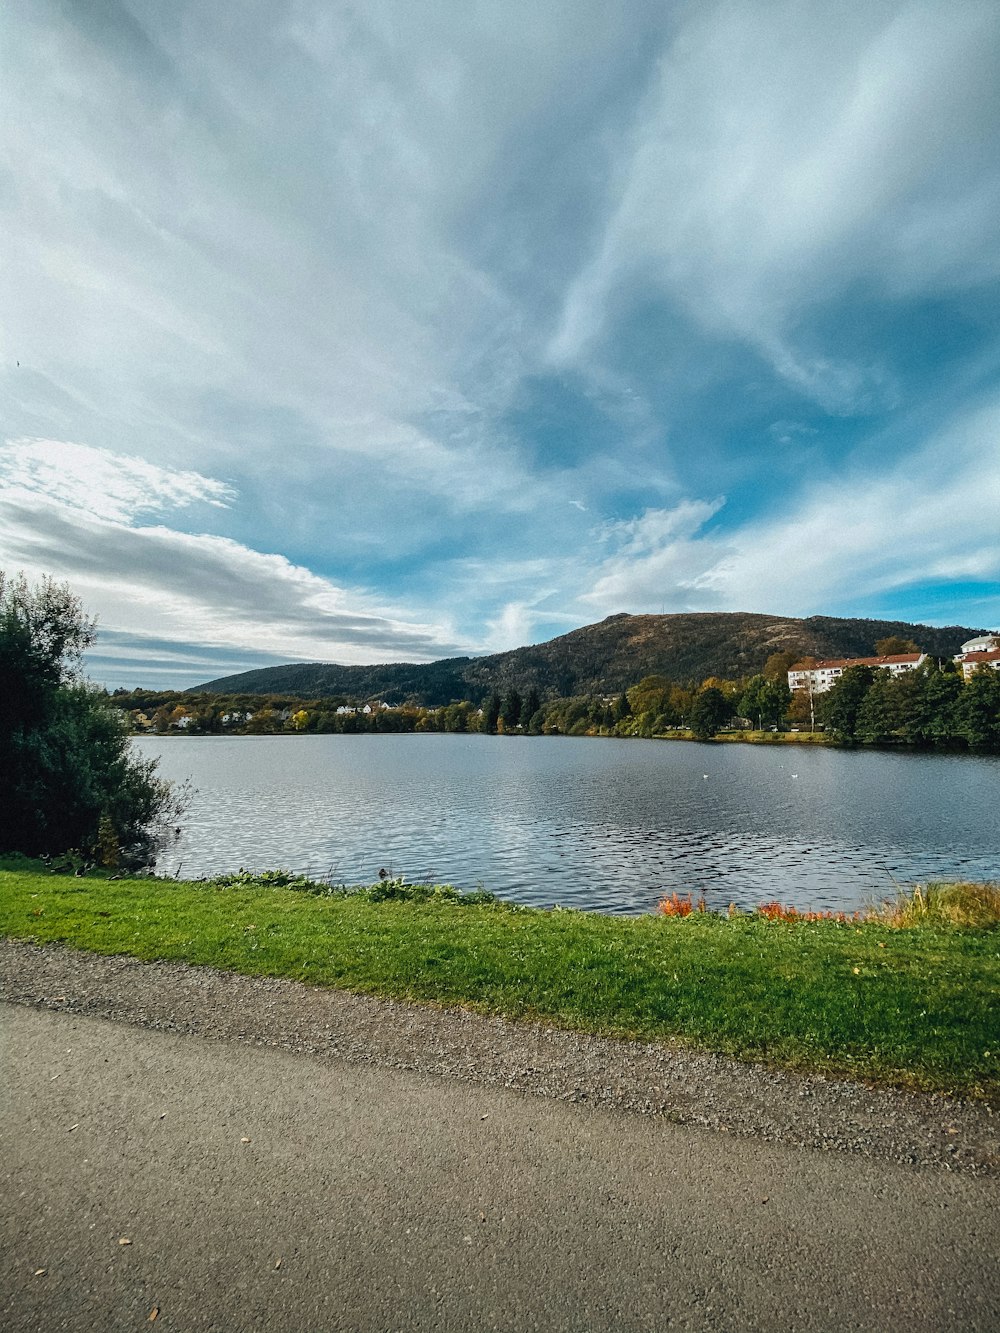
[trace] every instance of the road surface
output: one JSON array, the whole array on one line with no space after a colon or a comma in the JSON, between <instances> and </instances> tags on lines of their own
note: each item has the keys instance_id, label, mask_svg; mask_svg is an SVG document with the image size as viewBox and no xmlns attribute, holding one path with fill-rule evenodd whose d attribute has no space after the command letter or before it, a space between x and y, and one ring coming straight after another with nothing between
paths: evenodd
<instances>
[{"instance_id":1,"label":"road surface","mask_svg":"<svg viewBox=\"0 0 1000 1333\"><path fill-rule=\"evenodd\" d=\"M144 1029L119 1021L5 1003L0 1006L0 1325L7 1333L165 1329L317 1333L321 1330L906 1330L995 1332L1000 1326L1000 1202L997 1178L773 1142L409 1070L366 1066L346 1059Z\"/></svg>"}]
</instances>

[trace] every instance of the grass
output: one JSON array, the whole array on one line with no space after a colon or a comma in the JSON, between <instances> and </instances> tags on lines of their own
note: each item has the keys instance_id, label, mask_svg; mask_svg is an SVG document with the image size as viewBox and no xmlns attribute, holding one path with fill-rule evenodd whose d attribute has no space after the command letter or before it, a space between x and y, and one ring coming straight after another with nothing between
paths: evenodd
<instances>
[{"instance_id":1,"label":"grass","mask_svg":"<svg viewBox=\"0 0 1000 1333\"><path fill-rule=\"evenodd\" d=\"M742 743L761 745L816 745L829 747L836 744L832 733L804 730L796 732L783 731L775 733L770 731L748 730L742 731L720 732L712 739L722 742Z\"/></svg>"},{"instance_id":2,"label":"grass","mask_svg":"<svg viewBox=\"0 0 1000 1333\"><path fill-rule=\"evenodd\" d=\"M516 908L443 888L377 885L362 893L333 895L285 876L234 876L227 884L64 877L44 873L35 864L7 862L0 874L0 934L150 960L168 959L373 994L451 1005L594 1032L657 1040L674 1039L730 1055L875 1082L1000 1100L1000 929L1000 892L965 893L944 885L919 892L923 905L865 922L769 918L756 914L717 915L711 912L621 918L583 912ZM971 924L958 925L956 902L977 900Z\"/></svg>"}]
</instances>

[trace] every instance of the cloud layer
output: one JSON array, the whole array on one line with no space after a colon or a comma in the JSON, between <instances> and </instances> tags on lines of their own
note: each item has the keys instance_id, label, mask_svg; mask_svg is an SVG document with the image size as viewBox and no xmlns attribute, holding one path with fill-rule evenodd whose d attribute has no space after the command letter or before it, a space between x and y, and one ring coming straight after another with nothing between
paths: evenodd
<instances>
[{"instance_id":1,"label":"cloud layer","mask_svg":"<svg viewBox=\"0 0 1000 1333\"><path fill-rule=\"evenodd\" d=\"M369 591L339 587L278 554L258 552L224 536L179 531L163 523L137 523L140 515L186 506L198 499L216 505L236 497L219 483L195 473L180 473L81 446L49 441L22 441L0 452L0 480L11 482L0 491L0 530L8 563L35 576L52 571L68 578L106 630L101 639L102 662L125 665L132 653L154 671L193 670L214 660L212 650L224 650L234 666L295 660L430 660L457 651L444 625L420 625L386 613Z\"/></svg>"},{"instance_id":2,"label":"cloud layer","mask_svg":"<svg viewBox=\"0 0 1000 1333\"><path fill-rule=\"evenodd\" d=\"M0 128L0 563L69 578L103 619L108 680L202 678L208 651L236 660L425 658L547 637L610 611L700 607L1000 622L995 432L1000 386L1000 13L990 0L847 0L845 4L556 0L480 9L449 0L414 7L383 0L348 9L309 0L251 0L239 8L117 0L72 7L55 0L11 0L0 59L10 113Z\"/></svg>"}]
</instances>

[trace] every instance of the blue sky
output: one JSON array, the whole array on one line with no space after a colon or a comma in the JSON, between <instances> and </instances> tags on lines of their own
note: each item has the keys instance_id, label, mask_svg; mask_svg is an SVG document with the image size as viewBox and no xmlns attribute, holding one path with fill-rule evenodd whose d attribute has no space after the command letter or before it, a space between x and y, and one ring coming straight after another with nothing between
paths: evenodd
<instances>
[{"instance_id":1,"label":"blue sky","mask_svg":"<svg viewBox=\"0 0 1000 1333\"><path fill-rule=\"evenodd\" d=\"M5 111L0 146L0 567L69 580L101 625L90 674L111 686L184 687L226 672L289 661L417 661L537 642L616 612L727 610L870 616L1000 627L1000 9L993 0L724 3L407 0L249 0L223 5L145 0L7 0L0 25Z\"/></svg>"}]
</instances>

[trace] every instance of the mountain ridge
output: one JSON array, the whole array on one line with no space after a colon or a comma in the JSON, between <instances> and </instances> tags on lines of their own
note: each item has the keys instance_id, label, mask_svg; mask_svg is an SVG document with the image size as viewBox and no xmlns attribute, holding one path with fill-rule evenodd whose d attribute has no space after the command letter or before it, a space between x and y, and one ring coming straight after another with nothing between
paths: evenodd
<instances>
[{"instance_id":1,"label":"mountain ridge","mask_svg":"<svg viewBox=\"0 0 1000 1333\"><path fill-rule=\"evenodd\" d=\"M388 663L365 666L345 666L334 663L294 663L233 674L193 687L187 692L286 694L313 698L338 697L440 706L465 698L478 705L492 691L537 689L542 699L579 694L616 694L647 675L660 674L680 684L698 682L710 676L737 678L757 673L773 653L792 651L821 658L873 655L876 641L894 635L910 639L932 656L951 657L965 640L985 631L963 626L934 627L912 622L819 616L799 618L740 612L695 612L657 615L618 613L545 642L480 657L453 657L429 663Z\"/></svg>"}]
</instances>

